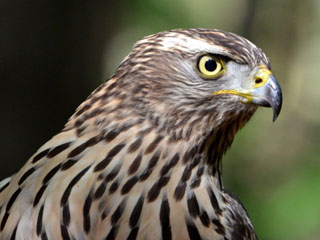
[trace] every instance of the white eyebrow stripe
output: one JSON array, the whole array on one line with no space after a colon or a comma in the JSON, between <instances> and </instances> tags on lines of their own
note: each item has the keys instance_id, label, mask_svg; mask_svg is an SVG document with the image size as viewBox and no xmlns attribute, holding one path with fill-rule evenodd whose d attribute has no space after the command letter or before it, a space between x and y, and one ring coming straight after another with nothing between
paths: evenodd
<instances>
[{"instance_id":1,"label":"white eyebrow stripe","mask_svg":"<svg viewBox=\"0 0 320 240\"><path fill-rule=\"evenodd\" d=\"M176 34L170 34L173 36L168 36L164 37L160 43L162 46L161 48L164 50L170 50L175 49L184 50L184 52L187 48L189 52L214 52L218 54L220 53L220 54L225 52L225 50L222 46L214 45L210 44L202 39L191 38L187 36L183 35L179 35L178 38Z\"/></svg>"}]
</instances>

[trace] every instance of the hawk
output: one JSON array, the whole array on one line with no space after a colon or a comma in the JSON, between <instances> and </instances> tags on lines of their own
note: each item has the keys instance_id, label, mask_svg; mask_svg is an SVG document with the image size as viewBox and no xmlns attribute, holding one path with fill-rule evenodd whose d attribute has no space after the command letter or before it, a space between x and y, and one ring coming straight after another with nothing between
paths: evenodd
<instances>
[{"instance_id":1,"label":"hawk","mask_svg":"<svg viewBox=\"0 0 320 240\"><path fill-rule=\"evenodd\" d=\"M62 131L42 146L26 163L19 172L0 183L0 239L88 239L92 240L107 239L257 239L253 226L243 206L235 196L224 189L221 177L221 159L231 144L238 130L245 125L259 106L272 107L274 121L281 110L282 96L280 86L271 72L268 59L262 50L246 39L235 34L218 30L200 29L178 29L150 35L137 42L110 79L97 88L77 109Z\"/></svg>"}]
</instances>

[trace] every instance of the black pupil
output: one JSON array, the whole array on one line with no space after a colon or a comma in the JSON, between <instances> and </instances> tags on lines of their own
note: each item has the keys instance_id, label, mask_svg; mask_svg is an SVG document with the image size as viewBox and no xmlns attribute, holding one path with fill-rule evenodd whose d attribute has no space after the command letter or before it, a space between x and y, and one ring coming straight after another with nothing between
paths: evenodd
<instances>
[{"instance_id":1,"label":"black pupil","mask_svg":"<svg viewBox=\"0 0 320 240\"><path fill-rule=\"evenodd\" d=\"M205 66L206 70L211 72L215 70L217 68L217 64L215 60L211 59L210 59L205 62Z\"/></svg>"}]
</instances>

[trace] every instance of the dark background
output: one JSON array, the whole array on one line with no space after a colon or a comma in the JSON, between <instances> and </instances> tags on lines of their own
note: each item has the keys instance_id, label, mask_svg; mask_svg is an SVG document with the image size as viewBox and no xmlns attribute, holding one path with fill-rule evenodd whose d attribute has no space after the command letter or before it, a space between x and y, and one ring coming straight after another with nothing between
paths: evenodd
<instances>
[{"instance_id":1,"label":"dark background","mask_svg":"<svg viewBox=\"0 0 320 240\"><path fill-rule=\"evenodd\" d=\"M226 187L238 195L248 210L261 239L281 240L319 239L320 235L320 136L320 78L320 0L225 0L204 0L198 1L188 0L164 1L144 0L101 1L3 0L0 3L0 74L1 86L0 97L1 103L0 180L16 172L35 151L61 129L79 104L102 82L108 78L128 52L135 41L149 34L168 29L197 27L218 28L240 34L248 38L264 50L271 59L272 68L283 89L284 99L282 112L278 120L273 124L271 109L259 110L252 120L237 136L232 148L224 158L224 176Z\"/></svg>"}]
</instances>

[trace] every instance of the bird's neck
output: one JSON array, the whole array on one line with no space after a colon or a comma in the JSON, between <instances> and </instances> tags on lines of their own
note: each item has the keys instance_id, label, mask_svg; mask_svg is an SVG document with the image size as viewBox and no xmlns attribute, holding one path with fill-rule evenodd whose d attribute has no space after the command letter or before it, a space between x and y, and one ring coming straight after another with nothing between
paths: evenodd
<instances>
[{"instance_id":1,"label":"bird's neck","mask_svg":"<svg viewBox=\"0 0 320 240\"><path fill-rule=\"evenodd\" d=\"M109 142L107 148L112 147L113 142L126 144L121 151L142 157L140 166L136 170L135 175L143 179L146 172L150 175L149 179L151 182L154 175L154 181L158 181L158 175L164 177L168 174L181 177L175 180L178 182L195 182L197 179L197 175L205 174L214 178L219 188L222 188L221 177L221 161L224 154L231 145L235 135L240 128L249 120L254 111L242 111L236 113L230 112L220 112L209 106L206 110L190 110L176 107L171 109L160 105L154 105L153 111L148 111L142 112L133 107L129 108L118 107L118 100L109 101L104 107L87 109L86 106L94 106L100 103L89 99L90 105L86 103L81 106L78 111L70 120L66 126L65 130L74 129L78 137L89 135L90 132L95 132L108 142L108 136L112 133L116 134L113 140ZM131 166L134 157L125 160L124 166ZM131 173L129 168L125 170ZM160 112L165 114L156 114ZM85 109L84 113L81 109Z\"/></svg>"},{"instance_id":2,"label":"bird's neck","mask_svg":"<svg viewBox=\"0 0 320 240\"><path fill-rule=\"evenodd\" d=\"M183 111L179 113L180 116L171 115L166 117L167 121L163 124L159 123L160 115L157 119L158 132L165 132L169 137L167 145L180 146L184 156L183 159L183 163L187 164L200 156L201 160L199 164L207 165L211 171L211 176L220 177L221 169L221 162L223 156L231 145L236 134L249 120L253 114L255 110L249 109L250 110L237 113L207 111L206 114L202 114L196 111L192 112L188 111Z\"/></svg>"}]
</instances>

